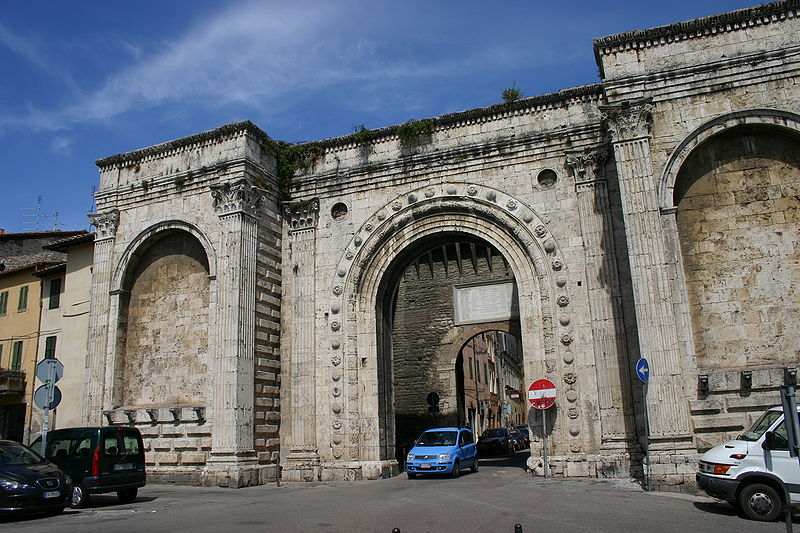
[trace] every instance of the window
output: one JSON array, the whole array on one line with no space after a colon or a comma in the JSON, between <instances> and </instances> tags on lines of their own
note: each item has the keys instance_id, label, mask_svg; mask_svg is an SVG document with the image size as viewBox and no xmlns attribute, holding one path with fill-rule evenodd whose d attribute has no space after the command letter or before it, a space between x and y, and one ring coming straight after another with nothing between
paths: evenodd
<instances>
[{"instance_id":1,"label":"window","mask_svg":"<svg viewBox=\"0 0 800 533\"><path fill-rule=\"evenodd\" d=\"M480 364L476 359L475 363L476 383L478 383L481 381L480 372Z\"/></svg>"},{"instance_id":2,"label":"window","mask_svg":"<svg viewBox=\"0 0 800 533\"><path fill-rule=\"evenodd\" d=\"M14 341L12 345L12 357L10 366L11 370L19 371L21 369L23 341Z\"/></svg>"},{"instance_id":3,"label":"window","mask_svg":"<svg viewBox=\"0 0 800 533\"><path fill-rule=\"evenodd\" d=\"M4 315L7 313L8 291L5 291L0 293L0 315Z\"/></svg>"},{"instance_id":4,"label":"window","mask_svg":"<svg viewBox=\"0 0 800 533\"><path fill-rule=\"evenodd\" d=\"M18 305L18 312L26 311L27 307L27 303L29 286L25 285L20 288L19 298Z\"/></svg>"},{"instance_id":5,"label":"window","mask_svg":"<svg viewBox=\"0 0 800 533\"><path fill-rule=\"evenodd\" d=\"M49 309L57 309L60 305L60 297L62 286L62 282L61 278L55 278L50 281L49 304Z\"/></svg>"},{"instance_id":6,"label":"window","mask_svg":"<svg viewBox=\"0 0 800 533\"><path fill-rule=\"evenodd\" d=\"M469 368L469 375L470 379L474 379L473 365L473 361L472 358L469 358L468 364Z\"/></svg>"},{"instance_id":7,"label":"window","mask_svg":"<svg viewBox=\"0 0 800 533\"><path fill-rule=\"evenodd\" d=\"M4 345L0 344L0 369L2 369L3 355L3 353Z\"/></svg>"},{"instance_id":8,"label":"window","mask_svg":"<svg viewBox=\"0 0 800 533\"><path fill-rule=\"evenodd\" d=\"M44 358L56 358L56 345L57 337L53 336L48 336L45 340L45 347Z\"/></svg>"},{"instance_id":9,"label":"window","mask_svg":"<svg viewBox=\"0 0 800 533\"><path fill-rule=\"evenodd\" d=\"M484 363L484 382L488 384L489 382L489 375L487 369L487 365L485 361Z\"/></svg>"}]
</instances>

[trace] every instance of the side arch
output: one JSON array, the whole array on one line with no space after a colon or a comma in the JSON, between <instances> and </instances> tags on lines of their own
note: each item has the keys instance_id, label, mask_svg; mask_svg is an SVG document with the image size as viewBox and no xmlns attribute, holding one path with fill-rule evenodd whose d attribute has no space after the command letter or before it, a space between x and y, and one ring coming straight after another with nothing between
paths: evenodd
<instances>
[{"instance_id":1,"label":"side arch","mask_svg":"<svg viewBox=\"0 0 800 533\"><path fill-rule=\"evenodd\" d=\"M213 247L207 236L194 225L178 220L171 220L157 223L149 227L140 233L129 243L118 262L113 275L111 287L112 292L123 290L123 282L130 266L149 240L168 230L182 230L194 236L201 244L205 252L208 261L209 279L216 279L216 255Z\"/></svg>"},{"instance_id":2,"label":"side arch","mask_svg":"<svg viewBox=\"0 0 800 533\"><path fill-rule=\"evenodd\" d=\"M760 125L776 127L791 131L796 134L800 133L800 115L789 111L765 108L732 112L722 115L705 123L690 133L671 154L662 173L659 184L659 207L664 211L670 212L675 208L674 201L674 189L678 174L687 159L697 147L712 137L734 127L746 125Z\"/></svg>"}]
</instances>

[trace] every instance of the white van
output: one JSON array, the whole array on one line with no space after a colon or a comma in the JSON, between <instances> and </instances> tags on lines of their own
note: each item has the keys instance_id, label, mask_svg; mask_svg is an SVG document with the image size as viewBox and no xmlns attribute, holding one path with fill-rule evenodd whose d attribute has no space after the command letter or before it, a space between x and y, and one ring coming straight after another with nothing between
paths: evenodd
<instances>
[{"instance_id":1,"label":"white van","mask_svg":"<svg viewBox=\"0 0 800 533\"><path fill-rule=\"evenodd\" d=\"M736 439L714 447L700 457L697 479L698 486L712 497L728 501L735 507L740 507L744 514L753 520L772 521L780 514L788 492L794 505L800 504L800 459L789 456L787 436L781 407L773 407L767 411L753 424L751 428Z\"/></svg>"}]
</instances>

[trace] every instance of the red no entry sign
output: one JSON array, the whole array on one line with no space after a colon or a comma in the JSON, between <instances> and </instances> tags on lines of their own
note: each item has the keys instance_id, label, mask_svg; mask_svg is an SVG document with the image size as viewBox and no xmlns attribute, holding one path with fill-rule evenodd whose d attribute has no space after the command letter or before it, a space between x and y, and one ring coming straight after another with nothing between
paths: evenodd
<instances>
[{"instance_id":1,"label":"red no entry sign","mask_svg":"<svg viewBox=\"0 0 800 533\"><path fill-rule=\"evenodd\" d=\"M547 379L540 379L533 382L528 389L528 398L533 408L544 410L548 409L555 403L556 393L556 387L553 382Z\"/></svg>"}]
</instances>

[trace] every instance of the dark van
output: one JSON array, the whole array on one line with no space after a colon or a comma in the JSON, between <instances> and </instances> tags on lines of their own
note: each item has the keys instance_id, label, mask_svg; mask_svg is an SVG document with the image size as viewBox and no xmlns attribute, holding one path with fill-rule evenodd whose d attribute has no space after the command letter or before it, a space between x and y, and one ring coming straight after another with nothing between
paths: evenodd
<instances>
[{"instance_id":1,"label":"dark van","mask_svg":"<svg viewBox=\"0 0 800 533\"><path fill-rule=\"evenodd\" d=\"M85 507L91 494L116 492L121 502L126 503L134 501L140 488L146 485L144 449L141 435L138 429L127 427L83 427L52 430L47 435L46 458L72 477L74 483L70 506L76 508Z\"/></svg>"}]
</instances>

